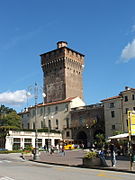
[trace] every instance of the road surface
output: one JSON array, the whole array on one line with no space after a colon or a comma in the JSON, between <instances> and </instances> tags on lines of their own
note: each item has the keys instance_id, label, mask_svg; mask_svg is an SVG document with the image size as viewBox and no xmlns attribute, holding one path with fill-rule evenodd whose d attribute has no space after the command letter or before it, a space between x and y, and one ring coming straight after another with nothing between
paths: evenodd
<instances>
[{"instance_id":1,"label":"road surface","mask_svg":"<svg viewBox=\"0 0 135 180\"><path fill-rule=\"evenodd\" d=\"M70 167L49 165L41 164L33 162L27 161L21 159L19 154L15 154L1 155L0 153L0 180L90 180L118 180L134 180L135 178L135 174L118 172L114 172L102 170L98 170L92 169Z\"/></svg>"}]
</instances>

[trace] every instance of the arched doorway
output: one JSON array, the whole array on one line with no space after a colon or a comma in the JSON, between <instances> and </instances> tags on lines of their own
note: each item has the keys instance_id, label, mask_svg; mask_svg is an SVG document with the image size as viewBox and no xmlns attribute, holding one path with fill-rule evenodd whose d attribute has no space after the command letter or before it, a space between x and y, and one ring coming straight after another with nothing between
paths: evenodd
<instances>
[{"instance_id":1,"label":"arched doorway","mask_svg":"<svg viewBox=\"0 0 135 180\"><path fill-rule=\"evenodd\" d=\"M76 137L77 143L78 144L82 144L83 143L85 148L86 146L87 148L87 136L85 132L83 131L79 131L81 132L78 132Z\"/></svg>"}]
</instances>

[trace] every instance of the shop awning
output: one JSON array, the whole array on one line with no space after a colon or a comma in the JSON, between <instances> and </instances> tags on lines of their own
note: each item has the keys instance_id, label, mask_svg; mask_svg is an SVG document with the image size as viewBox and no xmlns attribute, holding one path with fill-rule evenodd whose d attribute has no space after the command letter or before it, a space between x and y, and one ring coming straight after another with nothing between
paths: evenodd
<instances>
[{"instance_id":1,"label":"shop awning","mask_svg":"<svg viewBox=\"0 0 135 180\"><path fill-rule=\"evenodd\" d=\"M127 139L129 135L128 133L122 133L124 134L120 134L113 136L112 136L107 139L111 139L109 140L114 139Z\"/></svg>"}]
</instances>

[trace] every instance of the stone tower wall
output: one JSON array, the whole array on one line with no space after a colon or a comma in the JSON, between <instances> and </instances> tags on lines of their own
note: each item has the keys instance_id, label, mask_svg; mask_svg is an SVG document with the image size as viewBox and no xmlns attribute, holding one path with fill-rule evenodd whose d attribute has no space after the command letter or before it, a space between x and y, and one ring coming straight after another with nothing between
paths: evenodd
<instances>
[{"instance_id":1,"label":"stone tower wall","mask_svg":"<svg viewBox=\"0 0 135 180\"><path fill-rule=\"evenodd\" d=\"M67 43L62 41L57 43L57 45L58 49L52 51L41 55L41 63L44 75L44 87L46 95L45 103L46 102L52 102L62 100L71 97L80 96L78 97L83 98L82 79L82 74L84 59L84 55L81 54L73 50L66 47Z\"/></svg>"}]
</instances>

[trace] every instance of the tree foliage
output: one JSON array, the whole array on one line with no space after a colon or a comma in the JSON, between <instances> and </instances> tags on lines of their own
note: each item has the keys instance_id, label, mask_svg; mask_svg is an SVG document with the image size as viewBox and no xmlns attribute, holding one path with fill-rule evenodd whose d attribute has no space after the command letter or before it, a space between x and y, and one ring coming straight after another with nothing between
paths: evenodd
<instances>
[{"instance_id":1,"label":"tree foliage","mask_svg":"<svg viewBox=\"0 0 135 180\"><path fill-rule=\"evenodd\" d=\"M20 116L18 116L15 110L11 108L7 107L6 107L3 105L1 105L0 108L0 125L3 126L11 127L9 126L13 127L20 128L21 126Z\"/></svg>"},{"instance_id":2,"label":"tree foliage","mask_svg":"<svg viewBox=\"0 0 135 180\"><path fill-rule=\"evenodd\" d=\"M97 146L101 148L101 146L102 148L105 141L105 137L104 134L100 134L100 133L96 135Z\"/></svg>"}]
</instances>

